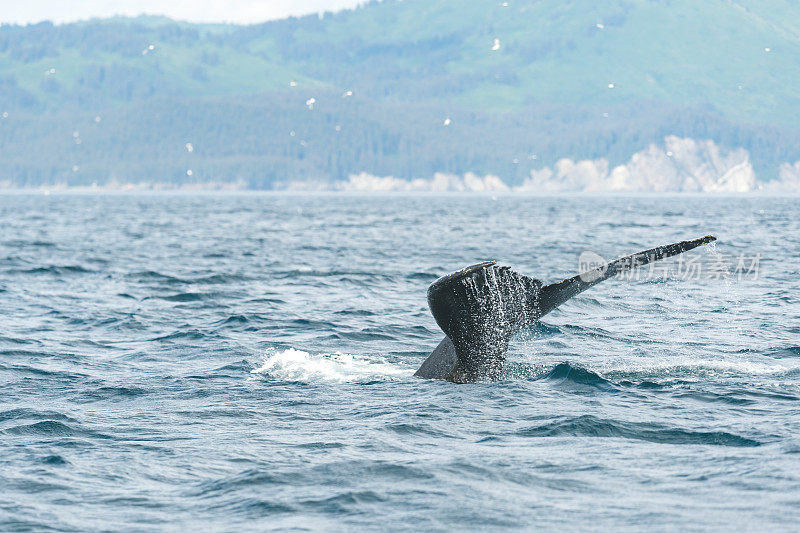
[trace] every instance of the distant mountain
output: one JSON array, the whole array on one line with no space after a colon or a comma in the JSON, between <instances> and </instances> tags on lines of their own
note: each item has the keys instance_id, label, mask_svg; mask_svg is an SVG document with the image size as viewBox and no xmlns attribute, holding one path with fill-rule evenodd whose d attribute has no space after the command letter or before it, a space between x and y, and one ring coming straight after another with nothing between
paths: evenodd
<instances>
[{"instance_id":1,"label":"distant mountain","mask_svg":"<svg viewBox=\"0 0 800 533\"><path fill-rule=\"evenodd\" d=\"M800 7L790 1L723 0L531 1L386 0L339 13L288 19L250 26L188 24L159 17L117 18L54 26L48 23L0 27L0 182L17 185L129 182L179 183L232 182L268 188L304 181L322 183L364 173L407 179L432 177L436 172L494 174L513 187L537 180L561 159L606 160L610 166L624 165L632 155L673 136L714 142L724 150L746 150L758 179L770 181L800 158Z\"/></svg>"}]
</instances>

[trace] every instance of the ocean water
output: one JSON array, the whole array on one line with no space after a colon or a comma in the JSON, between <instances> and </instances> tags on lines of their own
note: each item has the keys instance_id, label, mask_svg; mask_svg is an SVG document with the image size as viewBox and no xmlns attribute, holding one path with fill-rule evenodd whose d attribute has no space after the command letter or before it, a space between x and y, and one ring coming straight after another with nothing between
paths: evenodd
<instances>
[{"instance_id":1,"label":"ocean water","mask_svg":"<svg viewBox=\"0 0 800 533\"><path fill-rule=\"evenodd\" d=\"M481 530L485 528L571 530L794 530L800 518L800 226L798 197L558 197L466 196L39 194L0 195L0 529L8 531L203 530ZM549 283L576 274L579 253L589 250L608 258L711 233L719 242L685 254L708 265L732 264L714 276L673 272L605 282L562 306L515 341L501 382L460 385L411 377L442 335L426 308L426 287L439 276L480 260L495 259ZM734 257L757 262L758 271L738 277Z\"/></svg>"}]
</instances>

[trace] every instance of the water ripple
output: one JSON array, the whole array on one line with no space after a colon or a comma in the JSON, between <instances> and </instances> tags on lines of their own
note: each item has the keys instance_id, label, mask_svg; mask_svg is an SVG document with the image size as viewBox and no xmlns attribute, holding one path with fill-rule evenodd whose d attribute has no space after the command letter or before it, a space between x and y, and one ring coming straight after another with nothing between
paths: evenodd
<instances>
[{"instance_id":1,"label":"water ripple","mask_svg":"<svg viewBox=\"0 0 800 533\"><path fill-rule=\"evenodd\" d=\"M0 439L0 530L59 531L169 529L451 530L456 529L595 530L781 530L796 522L799 450L800 307L795 292L799 221L797 198L726 197L373 196L321 195L63 194L0 195ZM550 283L573 275L582 250L612 257L706 233L718 234L716 254L697 249L685 258L711 263L718 258L762 254L757 279L613 279L573 299L513 340L502 381L461 385L412 377L414 372L443 337L425 302L427 285L445 273L490 257Z\"/></svg>"},{"instance_id":2,"label":"water ripple","mask_svg":"<svg viewBox=\"0 0 800 533\"><path fill-rule=\"evenodd\" d=\"M704 445L746 447L760 446L762 443L756 440L722 431L713 432L705 431L694 431L678 428L672 428L650 423L625 422L599 418L589 415L576 417L562 418L549 423L520 430L517 435L525 437L548 437L571 436L641 440L662 444L689 445Z\"/></svg>"}]
</instances>

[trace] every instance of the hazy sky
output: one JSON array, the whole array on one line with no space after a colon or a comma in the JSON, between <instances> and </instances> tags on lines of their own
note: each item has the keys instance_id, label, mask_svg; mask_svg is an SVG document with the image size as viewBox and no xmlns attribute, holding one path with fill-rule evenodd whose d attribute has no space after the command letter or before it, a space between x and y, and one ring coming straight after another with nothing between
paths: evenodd
<instances>
[{"instance_id":1,"label":"hazy sky","mask_svg":"<svg viewBox=\"0 0 800 533\"><path fill-rule=\"evenodd\" d=\"M159 14L182 20L209 22L223 22L254 23L288 16L336 10L361 4L364 0L66 0L0 0L0 22L26 23L47 20L62 22L117 15Z\"/></svg>"}]
</instances>

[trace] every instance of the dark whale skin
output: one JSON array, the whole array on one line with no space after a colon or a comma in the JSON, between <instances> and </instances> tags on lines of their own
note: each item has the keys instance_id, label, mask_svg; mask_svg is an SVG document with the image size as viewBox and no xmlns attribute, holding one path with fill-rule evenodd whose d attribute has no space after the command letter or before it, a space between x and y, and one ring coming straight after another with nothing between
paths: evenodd
<instances>
[{"instance_id":1,"label":"dark whale skin","mask_svg":"<svg viewBox=\"0 0 800 533\"><path fill-rule=\"evenodd\" d=\"M615 275L658 260L676 255L716 240L712 235L696 239L679 242L650 249L618 259L597 268L546 286L540 281L517 273L505 266L497 266L496 261L487 261L473 265L439 278L428 288L428 303L435 321L447 335L416 372L414 376L431 379L443 379L460 383L467 383L485 380L492 381L500 378L510 340L521 329L533 323L569 299L596 284Z\"/></svg>"}]
</instances>

